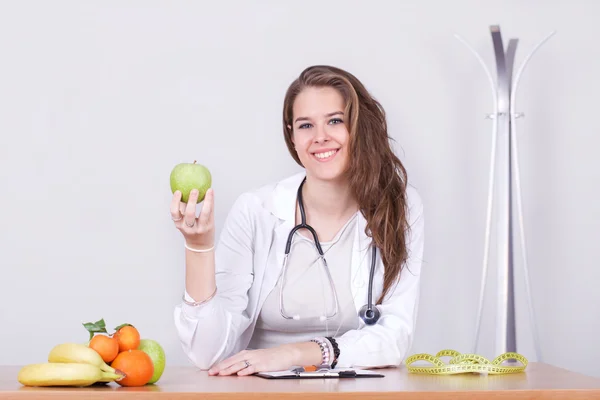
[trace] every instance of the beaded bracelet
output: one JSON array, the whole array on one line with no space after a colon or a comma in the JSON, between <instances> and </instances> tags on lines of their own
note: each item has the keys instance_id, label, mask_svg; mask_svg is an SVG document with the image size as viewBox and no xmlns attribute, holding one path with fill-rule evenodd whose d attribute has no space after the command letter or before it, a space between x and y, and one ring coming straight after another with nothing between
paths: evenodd
<instances>
[{"instance_id":1,"label":"beaded bracelet","mask_svg":"<svg viewBox=\"0 0 600 400\"><path fill-rule=\"evenodd\" d=\"M339 347L336 341L333 337L326 337L327 340L331 345L333 349L333 355L332 359L331 368L335 368L336 364L337 366L337 361L339 357L340 353Z\"/></svg>"},{"instance_id":2,"label":"beaded bracelet","mask_svg":"<svg viewBox=\"0 0 600 400\"><path fill-rule=\"evenodd\" d=\"M309 341L317 343L320 347L322 360L321 365L323 365L330 366L330 362L332 358L330 348L328 343L326 339L322 337L319 337L312 339Z\"/></svg>"}]
</instances>

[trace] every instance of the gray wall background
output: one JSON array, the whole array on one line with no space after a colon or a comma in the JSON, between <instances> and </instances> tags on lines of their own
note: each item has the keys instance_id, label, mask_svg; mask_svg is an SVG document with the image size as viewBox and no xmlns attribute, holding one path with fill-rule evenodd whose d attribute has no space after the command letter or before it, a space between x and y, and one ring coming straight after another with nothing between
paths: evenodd
<instances>
[{"instance_id":1,"label":"gray wall background","mask_svg":"<svg viewBox=\"0 0 600 400\"><path fill-rule=\"evenodd\" d=\"M519 37L517 66L538 41L555 29L558 33L535 55L523 76L517 106L527 117L518 121L524 210L532 288L544 362L600 377L598 335L600 326L597 252L600 204L597 200L599 176L598 72L600 68L597 22L600 2L590 1L346 1L241 1L197 2L137 1L28 1L0 2L0 364L13 365L44 361L50 348L59 342L87 340L82 323L104 318L111 329L124 321L138 326L143 336L160 340L168 353L168 365L187 364L174 331L172 312L183 291L183 241L169 219L169 174L174 164L196 160L212 169L216 199L216 219L219 229L234 199L242 192L286 176L299 170L286 151L281 132L281 106L286 87L304 67L313 64L334 64L355 73L385 106L396 146L409 171L411 182L424 198L427 224L422 296L414 352L434 353L448 347L464 352L471 350L482 266L491 122L483 117L493 109L486 76L471 53L452 36L456 32L470 42L494 69L489 25L500 24L505 39ZM517 302L519 351L535 362L520 262L517 257ZM491 296L486 303L481 353L494 358L491 346L495 308ZM490 264L491 285L496 267Z\"/></svg>"}]
</instances>

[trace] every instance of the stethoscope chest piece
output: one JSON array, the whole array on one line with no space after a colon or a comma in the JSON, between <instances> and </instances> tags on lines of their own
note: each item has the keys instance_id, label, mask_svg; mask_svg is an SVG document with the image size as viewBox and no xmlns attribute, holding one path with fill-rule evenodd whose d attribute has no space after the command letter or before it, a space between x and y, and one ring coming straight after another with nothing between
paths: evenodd
<instances>
[{"instance_id":1,"label":"stethoscope chest piece","mask_svg":"<svg viewBox=\"0 0 600 400\"><path fill-rule=\"evenodd\" d=\"M365 304L359 311L359 316L363 321L367 325L372 325L376 324L379 319L381 315L380 310L376 307L371 307L370 309L368 304Z\"/></svg>"}]
</instances>

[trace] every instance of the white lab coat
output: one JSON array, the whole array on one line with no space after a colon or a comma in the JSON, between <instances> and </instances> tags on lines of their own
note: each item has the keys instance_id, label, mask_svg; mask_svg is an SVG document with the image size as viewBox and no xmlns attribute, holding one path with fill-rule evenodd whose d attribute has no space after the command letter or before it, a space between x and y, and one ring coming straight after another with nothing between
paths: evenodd
<instances>
[{"instance_id":1,"label":"white lab coat","mask_svg":"<svg viewBox=\"0 0 600 400\"><path fill-rule=\"evenodd\" d=\"M182 302L175 307L174 321L184 352L193 364L202 369L208 369L214 364L246 348L251 339L260 309L266 297L276 284L281 269L287 237L295 222L295 211L297 190L306 173L302 172L278 182L241 195L235 202L226 219L216 250L215 259L217 294L212 300L200 306L190 306ZM407 194L411 230L407 241L409 257L398 284L394 285L379 308L382 315L376 325L366 326L358 316L358 311L367 302L370 265L370 241L364 232L366 221L360 212L355 235L351 266L351 286L360 326L336 338L341 352L338 362L338 367L380 367L401 365L412 343L417 314L424 238L423 204L415 188L409 187ZM383 289L383 267L378 250L373 292L373 302L377 300Z\"/></svg>"}]
</instances>

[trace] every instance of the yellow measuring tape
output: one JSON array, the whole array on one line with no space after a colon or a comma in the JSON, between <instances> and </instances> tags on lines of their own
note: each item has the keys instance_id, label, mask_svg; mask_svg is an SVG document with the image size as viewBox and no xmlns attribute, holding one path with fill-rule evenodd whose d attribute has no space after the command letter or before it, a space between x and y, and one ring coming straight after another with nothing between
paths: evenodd
<instances>
[{"instance_id":1,"label":"yellow measuring tape","mask_svg":"<svg viewBox=\"0 0 600 400\"><path fill-rule=\"evenodd\" d=\"M407 370L411 373L418 373L438 375L444 375L468 373L506 374L523 372L527 368L528 361L525 357L517 353L511 352L503 353L491 361L484 357L476 354L462 354L453 350L442 350L434 356L429 354L423 353L412 355L406 359ZM516 360L522 363L522 366L512 366L500 365L507 360ZM426 361L432 363L434 366L412 366L416 361ZM440 357L452 357L447 364L442 361Z\"/></svg>"}]
</instances>

